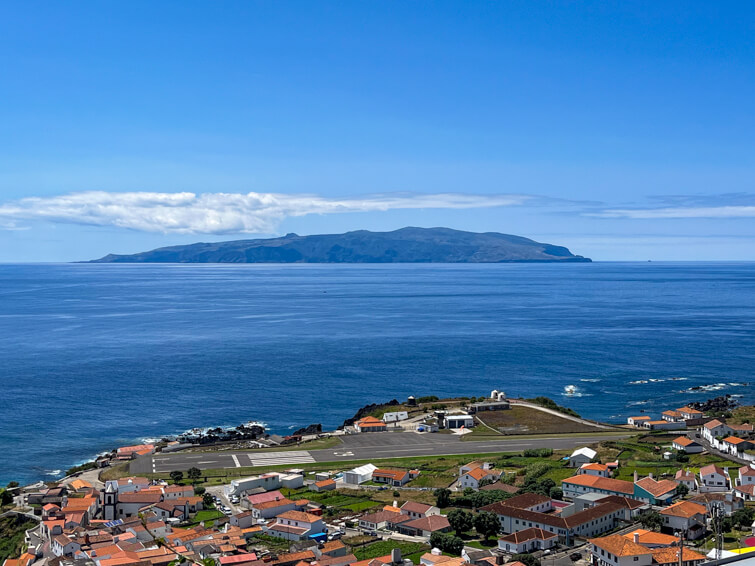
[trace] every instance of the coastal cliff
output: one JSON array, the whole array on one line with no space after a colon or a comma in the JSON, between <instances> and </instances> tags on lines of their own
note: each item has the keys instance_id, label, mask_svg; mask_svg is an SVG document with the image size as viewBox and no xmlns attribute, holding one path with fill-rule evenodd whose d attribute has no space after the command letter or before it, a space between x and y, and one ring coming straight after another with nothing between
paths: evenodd
<instances>
[{"instance_id":1,"label":"coastal cliff","mask_svg":"<svg viewBox=\"0 0 755 566\"><path fill-rule=\"evenodd\" d=\"M419 228L409 227L390 232L372 232L363 230L340 234L301 236L292 233L280 238L246 240L173 246L130 255L108 255L92 263L442 263L591 262L589 258L573 254L565 247L539 242L523 237L492 232L477 233L441 228Z\"/></svg>"}]
</instances>

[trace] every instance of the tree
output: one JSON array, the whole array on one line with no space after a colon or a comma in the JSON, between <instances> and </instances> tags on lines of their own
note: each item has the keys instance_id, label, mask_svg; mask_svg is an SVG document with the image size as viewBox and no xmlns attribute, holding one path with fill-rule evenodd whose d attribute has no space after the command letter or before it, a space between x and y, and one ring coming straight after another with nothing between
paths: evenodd
<instances>
[{"instance_id":1,"label":"tree","mask_svg":"<svg viewBox=\"0 0 755 566\"><path fill-rule=\"evenodd\" d=\"M446 488L440 488L433 491L436 498L436 506L439 508L444 508L449 506L451 502L451 491Z\"/></svg>"},{"instance_id":2,"label":"tree","mask_svg":"<svg viewBox=\"0 0 755 566\"><path fill-rule=\"evenodd\" d=\"M464 541L460 538L446 533L434 532L430 538L430 545L435 548L437 548L444 552L451 554L460 555L464 546Z\"/></svg>"},{"instance_id":3,"label":"tree","mask_svg":"<svg viewBox=\"0 0 755 566\"><path fill-rule=\"evenodd\" d=\"M401 496L400 492L396 490L394 490L393 495L393 497L398 498Z\"/></svg>"},{"instance_id":4,"label":"tree","mask_svg":"<svg viewBox=\"0 0 755 566\"><path fill-rule=\"evenodd\" d=\"M474 526L478 533L486 539L499 533L501 528L500 522L497 515L494 513L486 511L481 511L474 518Z\"/></svg>"},{"instance_id":5,"label":"tree","mask_svg":"<svg viewBox=\"0 0 755 566\"><path fill-rule=\"evenodd\" d=\"M755 508L749 507L745 507L747 508L740 509L734 512L731 517L733 523L738 526L743 530L747 529L752 525L753 519L755 516Z\"/></svg>"},{"instance_id":6,"label":"tree","mask_svg":"<svg viewBox=\"0 0 755 566\"><path fill-rule=\"evenodd\" d=\"M679 483L677 487L676 492L680 497L684 497L685 496L689 493L689 489L685 484L681 483Z\"/></svg>"},{"instance_id":7,"label":"tree","mask_svg":"<svg viewBox=\"0 0 755 566\"><path fill-rule=\"evenodd\" d=\"M196 482L201 476L201 471L200 469L196 467L192 467L187 471L187 475L190 480L192 480L192 482Z\"/></svg>"},{"instance_id":8,"label":"tree","mask_svg":"<svg viewBox=\"0 0 755 566\"><path fill-rule=\"evenodd\" d=\"M447 518L451 527L456 533L457 535L461 535L464 532L471 530L474 523L473 515L461 509L453 509L448 513Z\"/></svg>"},{"instance_id":9,"label":"tree","mask_svg":"<svg viewBox=\"0 0 755 566\"><path fill-rule=\"evenodd\" d=\"M527 566L540 566L540 561L532 555L527 553L520 554L515 554L511 559L512 562L517 562L515 561L521 562Z\"/></svg>"},{"instance_id":10,"label":"tree","mask_svg":"<svg viewBox=\"0 0 755 566\"><path fill-rule=\"evenodd\" d=\"M172 481L177 484L182 481L184 476L182 471L171 471L169 475Z\"/></svg>"},{"instance_id":11,"label":"tree","mask_svg":"<svg viewBox=\"0 0 755 566\"><path fill-rule=\"evenodd\" d=\"M204 506L208 508L214 505L214 502L213 497L210 493L206 492L207 493L204 493L202 497Z\"/></svg>"},{"instance_id":12,"label":"tree","mask_svg":"<svg viewBox=\"0 0 755 566\"><path fill-rule=\"evenodd\" d=\"M549 493L549 497L553 499L559 500L563 498L563 493L562 489L556 486L555 486L550 489Z\"/></svg>"},{"instance_id":13,"label":"tree","mask_svg":"<svg viewBox=\"0 0 755 566\"><path fill-rule=\"evenodd\" d=\"M19 482L15 481L12 481L8 483L6 487L9 489L17 487L19 487Z\"/></svg>"},{"instance_id":14,"label":"tree","mask_svg":"<svg viewBox=\"0 0 755 566\"><path fill-rule=\"evenodd\" d=\"M652 531L659 530L663 524L663 519L657 511L651 511L653 512L646 513L641 516L639 520L643 527L647 529Z\"/></svg>"}]
</instances>

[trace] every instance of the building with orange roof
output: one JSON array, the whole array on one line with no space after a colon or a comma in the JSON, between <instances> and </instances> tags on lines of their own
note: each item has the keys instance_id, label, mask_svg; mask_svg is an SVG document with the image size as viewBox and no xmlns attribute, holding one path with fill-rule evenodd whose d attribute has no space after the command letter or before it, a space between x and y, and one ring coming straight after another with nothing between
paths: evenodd
<instances>
[{"instance_id":1,"label":"building with orange roof","mask_svg":"<svg viewBox=\"0 0 755 566\"><path fill-rule=\"evenodd\" d=\"M128 460L134 458L138 455L152 454L155 450L155 446L152 444L142 444L140 445L126 446L118 448L116 451L116 459L123 460Z\"/></svg>"},{"instance_id":2,"label":"building with orange roof","mask_svg":"<svg viewBox=\"0 0 755 566\"><path fill-rule=\"evenodd\" d=\"M93 488L92 484L86 481L79 478L77 478L69 482L68 487L74 491L81 491Z\"/></svg>"},{"instance_id":3,"label":"building with orange roof","mask_svg":"<svg viewBox=\"0 0 755 566\"><path fill-rule=\"evenodd\" d=\"M611 477L611 471L607 465L595 462L596 463L587 463L582 465L578 470L577 474L586 474L595 476L606 477Z\"/></svg>"},{"instance_id":4,"label":"building with orange roof","mask_svg":"<svg viewBox=\"0 0 755 566\"><path fill-rule=\"evenodd\" d=\"M674 478L676 482L687 487L691 491L697 491L697 475L689 470L682 469L677 471Z\"/></svg>"},{"instance_id":5,"label":"building with orange roof","mask_svg":"<svg viewBox=\"0 0 755 566\"><path fill-rule=\"evenodd\" d=\"M652 563L652 551L633 540L618 534L588 540L592 559L593 566L650 566Z\"/></svg>"},{"instance_id":6,"label":"building with orange roof","mask_svg":"<svg viewBox=\"0 0 755 566\"><path fill-rule=\"evenodd\" d=\"M310 486L311 491L320 492L335 490L337 486L336 482L332 479L325 479L327 480L317 481Z\"/></svg>"},{"instance_id":7,"label":"building with orange roof","mask_svg":"<svg viewBox=\"0 0 755 566\"><path fill-rule=\"evenodd\" d=\"M578 475L562 480L562 488L564 497L568 498L572 498L589 493L602 493L608 495L617 495L621 496L634 497L634 484L631 482L610 478L583 474Z\"/></svg>"},{"instance_id":8,"label":"building with orange roof","mask_svg":"<svg viewBox=\"0 0 755 566\"><path fill-rule=\"evenodd\" d=\"M639 500L648 502L655 505L670 504L677 493L678 484L675 481L663 479L658 481L654 479L652 475L635 481L635 491L633 497Z\"/></svg>"},{"instance_id":9,"label":"building with orange roof","mask_svg":"<svg viewBox=\"0 0 755 566\"><path fill-rule=\"evenodd\" d=\"M642 422L652 420L650 416L646 415L639 416L633 416L627 418L627 424L636 427L640 427Z\"/></svg>"},{"instance_id":10,"label":"building with orange roof","mask_svg":"<svg viewBox=\"0 0 755 566\"><path fill-rule=\"evenodd\" d=\"M383 483L395 487L399 487L403 486L410 481L411 477L409 472L405 470L385 469L381 469L379 468L372 472L372 481L379 483Z\"/></svg>"},{"instance_id":11,"label":"building with orange roof","mask_svg":"<svg viewBox=\"0 0 755 566\"><path fill-rule=\"evenodd\" d=\"M324 532L325 526L324 522L321 517L309 513L298 511L288 511L277 516L275 521L270 525L263 527L263 531L268 535L293 541L306 539L311 535L315 535Z\"/></svg>"},{"instance_id":12,"label":"building with orange roof","mask_svg":"<svg viewBox=\"0 0 755 566\"><path fill-rule=\"evenodd\" d=\"M505 536L499 537L498 544L498 548L503 551L512 554L516 554L549 549L555 546L558 541L558 535L550 531L538 528L528 528Z\"/></svg>"},{"instance_id":13,"label":"building with orange roof","mask_svg":"<svg viewBox=\"0 0 755 566\"><path fill-rule=\"evenodd\" d=\"M270 519L288 511L296 510L296 503L289 499L284 497L284 498L272 501L267 501L255 504L251 506L251 510L255 519Z\"/></svg>"},{"instance_id":14,"label":"building with orange roof","mask_svg":"<svg viewBox=\"0 0 755 566\"><path fill-rule=\"evenodd\" d=\"M677 422L665 420L661 419L662 420L654 420L642 421L641 428L652 430L683 430L687 428L685 422Z\"/></svg>"},{"instance_id":15,"label":"building with orange roof","mask_svg":"<svg viewBox=\"0 0 755 566\"><path fill-rule=\"evenodd\" d=\"M354 428L359 432L379 432L387 430L387 424L382 420L374 417L368 416L354 423Z\"/></svg>"},{"instance_id":16,"label":"building with orange roof","mask_svg":"<svg viewBox=\"0 0 755 566\"><path fill-rule=\"evenodd\" d=\"M686 436L681 436L676 438L672 442L672 447L679 452L682 452L690 454L696 453L700 453L704 451L704 446Z\"/></svg>"},{"instance_id":17,"label":"building with orange roof","mask_svg":"<svg viewBox=\"0 0 755 566\"><path fill-rule=\"evenodd\" d=\"M702 418L705 414L701 411L687 406L675 409L681 416L685 420L693 420Z\"/></svg>"},{"instance_id":18,"label":"building with orange roof","mask_svg":"<svg viewBox=\"0 0 755 566\"><path fill-rule=\"evenodd\" d=\"M697 566L707 560L706 556L690 549L686 547L668 547L664 548L657 548L652 550L654 563L663 566L667 565L682 566ZM679 555L681 551L681 558Z\"/></svg>"},{"instance_id":19,"label":"building with orange roof","mask_svg":"<svg viewBox=\"0 0 755 566\"><path fill-rule=\"evenodd\" d=\"M661 413L661 418L669 422L683 422L685 419L679 411L673 410L668 410Z\"/></svg>"},{"instance_id":20,"label":"building with orange roof","mask_svg":"<svg viewBox=\"0 0 755 566\"><path fill-rule=\"evenodd\" d=\"M699 472L700 478L700 485L699 487L701 492L720 492L729 490L729 481L728 470L722 468L714 464L710 464L700 468Z\"/></svg>"},{"instance_id":21,"label":"building with orange roof","mask_svg":"<svg viewBox=\"0 0 755 566\"><path fill-rule=\"evenodd\" d=\"M623 535L627 538L650 549L659 548L677 545L679 541L678 537L646 529L639 529Z\"/></svg>"},{"instance_id":22,"label":"building with orange roof","mask_svg":"<svg viewBox=\"0 0 755 566\"><path fill-rule=\"evenodd\" d=\"M680 501L661 510L660 514L663 520L662 530L669 533L680 532L684 532L688 540L695 540L705 535L706 529L706 524L707 508L703 505L689 501Z\"/></svg>"},{"instance_id":23,"label":"building with orange roof","mask_svg":"<svg viewBox=\"0 0 755 566\"><path fill-rule=\"evenodd\" d=\"M753 448L753 442L734 436L728 436L720 441L720 447L723 451L733 455L738 456L746 450L749 450Z\"/></svg>"},{"instance_id":24,"label":"building with orange roof","mask_svg":"<svg viewBox=\"0 0 755 566\"><path fill-rule=\"evenodd\" d=\"M486 483L493 483L499 479L501 474L500 472L493 469L487 469L482 467L478 467L467 472L460 477L459 484L460 488L470 488L477 490Z\"/></svg>"}]
</instances>

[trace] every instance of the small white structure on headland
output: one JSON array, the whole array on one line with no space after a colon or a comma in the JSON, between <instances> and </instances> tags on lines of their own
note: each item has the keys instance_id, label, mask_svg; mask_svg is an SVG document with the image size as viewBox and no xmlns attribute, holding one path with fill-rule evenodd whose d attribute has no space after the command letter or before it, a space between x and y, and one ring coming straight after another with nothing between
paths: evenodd
<instances>
[{"instance_id":1,"label":"small white structure on headland","mask_svg":"<svg viewBox=\"0 0 755 566\"><path fill-rule=\"evenodd\" d=\"M490 395L490 399L495 401L499 401L506 400L506 395L504 391L494 390L493 390Z\"/></svg>"}]
</instances>

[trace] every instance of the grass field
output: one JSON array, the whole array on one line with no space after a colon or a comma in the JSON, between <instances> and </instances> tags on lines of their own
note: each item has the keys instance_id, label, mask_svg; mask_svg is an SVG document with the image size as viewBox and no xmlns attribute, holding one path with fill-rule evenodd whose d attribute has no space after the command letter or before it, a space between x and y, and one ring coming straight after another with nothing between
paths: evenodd
<instances>
[{"instance_id":1,"label":"grass field","mask_svg":"<svg viewBox=\"0 0 755 566\"><path fill-rule=\"evenodd\" d=\"M532 434L537 434L595 432L605 432L602 429L566 419L553 414L523 406L514 405L508 410L483 412L477 414L477 418L489 427L507 435ZM479 425L472 434L479 432L478 436L483 436L493 432Z\"/></svg>"},{"instance_id":2,"label":"grass field","mask_svg":"<svg viewBox=\"0 0 755 566\"><path fill-rule=\"evenodd\" d=\"M411 542L391 541L380 541L353 549L353 551L358 560L366 560L383 556L390 555L392 550L396 548L401 550L402 557L411 559L415 564L419 564L419 557L430 550L429 544ZM416 556L416 560L412 559Z\"/></svg>"}]
</instances>

